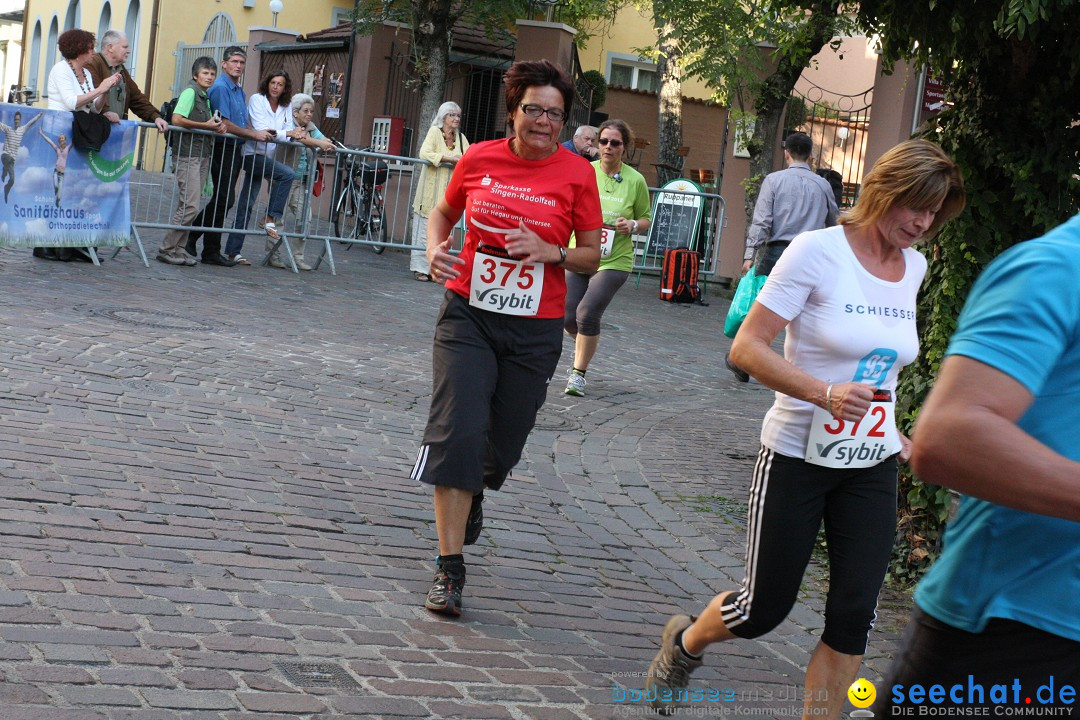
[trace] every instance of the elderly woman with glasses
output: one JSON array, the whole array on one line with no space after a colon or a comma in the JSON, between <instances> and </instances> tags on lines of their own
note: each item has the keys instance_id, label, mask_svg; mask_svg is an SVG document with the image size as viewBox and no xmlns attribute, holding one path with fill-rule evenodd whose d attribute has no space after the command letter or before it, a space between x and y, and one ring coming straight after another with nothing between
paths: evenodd
<instances>
[{"instance_id":1,"label":"elderly woman with glasses","mask_svg":"<svg viewBox=\"0 0 1080 720\"><path fill-rule=\"evenodd\" d=\"M579 158L561 148L558 141L575 89L564 70L544 60L516 62L504 76L507 120L513 131L509 138L474 144L458 163L445 194L432 211L428 223L428 255L433 279L448 286L436 325L433 355L433 391L427 424L412 478L434 486L434 510L439 549L434 580L424 606L435 613L460 616L465 570L462 546L476 542L481 532L483 491L499 489L520 457L560 358L566 286L564 269L591 274L597 269L602 220L594 170ZM450 231L465 212L468 231L460 257L451 253ZM568 248L571 233L576 233L576 247Z\"/></svg>"},{"instance_id":2,"label":"elderly woman with glasses","mask_svg":"<svg viewBox=\"0 0 1080 720\"><path fill-rule=\"evenodd\" d=\"M456 103L448 101L440 105L418 154L423 161L413 206L413 245L410 267L416 280L427 282L431 280L427 254L427 222L431 211L442 197L449 182L455 166L470 144L461 132L461 109Z\"/></svg>"}]
</instances>

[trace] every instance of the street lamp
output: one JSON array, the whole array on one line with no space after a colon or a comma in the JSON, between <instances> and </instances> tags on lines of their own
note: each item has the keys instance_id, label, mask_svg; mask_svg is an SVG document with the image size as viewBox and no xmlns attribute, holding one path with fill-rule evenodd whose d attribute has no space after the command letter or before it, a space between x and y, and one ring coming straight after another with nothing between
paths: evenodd
<instances>
[{"instance_id":1,"label":"street lamp","mask_svg":"<svg viewBox=\"0 0 1080 720\"><path fill-rule=\"evenodd\" d=\"M283 4L282 0L270 0L269 4L269 8L273 15L273 27L277 27L278 14L283 10Z\"/></svg>"}]
</instances>

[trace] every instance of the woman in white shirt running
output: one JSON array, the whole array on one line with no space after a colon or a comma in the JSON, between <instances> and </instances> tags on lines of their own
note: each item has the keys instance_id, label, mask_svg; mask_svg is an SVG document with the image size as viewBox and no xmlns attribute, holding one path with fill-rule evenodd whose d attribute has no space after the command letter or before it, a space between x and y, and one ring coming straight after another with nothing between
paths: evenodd
<instances>
[{"instance_id":1,"label":"woman in white shirt running","mask_svg":"<svg viewBox=\"0 0 1080 720\"><path fill-rule=\"evenodd\" d=\"M824 630L807 668L803 717L839 717L848 690L860 666L895 536L898 461L907 461L911 443L896 429L893 398L900 369L917 357L916 300L926 269L926 259L911 245L934 236L943 223L959 214L966 202L959 167L936 145L922 139L901 143L882 156L865 179L855 208L840 218L840 225L797 235L773 270L734 341L730 356L733 362L776 392L776 401L765 417L750 491L746 571L742 587L718 594L696 619L680 614L669 619L647 679L650 701L660 712L670 715L707 645L737 637L755 639L782 623L793 606L819 530L824 521L830 571ZM774 338L786 328L783 357L770 348Z\"/></svg>"}]
</instances>

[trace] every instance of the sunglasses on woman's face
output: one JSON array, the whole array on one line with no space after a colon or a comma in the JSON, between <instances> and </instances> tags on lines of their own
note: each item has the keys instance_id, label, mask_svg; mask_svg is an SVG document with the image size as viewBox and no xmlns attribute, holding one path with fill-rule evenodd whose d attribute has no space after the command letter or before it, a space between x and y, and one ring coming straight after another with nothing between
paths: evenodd
<instances>
[{"instance_id":1,"label":"sunglasses on woman's face","mask_svg":"<svg viewBox=\"0 0 1080 720\"><path fill-rule=\"evenodd\" d=\"M620 148L623 144L623 140L602 138L598 141L601 146L606 146L610 144L612 148Z\"/></svg>"}]
</instances>

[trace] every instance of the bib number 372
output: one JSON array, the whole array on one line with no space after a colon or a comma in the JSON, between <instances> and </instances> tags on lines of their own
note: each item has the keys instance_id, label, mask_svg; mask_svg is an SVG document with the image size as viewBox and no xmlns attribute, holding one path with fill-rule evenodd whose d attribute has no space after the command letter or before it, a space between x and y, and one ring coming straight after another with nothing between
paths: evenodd
<instances>
[{"instance_id":1,"label":"bib number 372","mask_svg":"<svg viewBox=\"0 0 1080 720\"><path fill-rule=\"evenodd\" d=\"M471 280L470 305L493 312L519 316L535 316L539 309L543 288L545 265L541 263L528 263L510 258L500 257L477 252L474 258Z\"/></svg>"},{"instance_id":2,"label":"bib number 372","mask_svg":"<svg viewBox=\"0 0 1080 720\"><path fill-rule=\"evenodd\" d=\"M895 423L895 405L890 394L877 394L864 418L853 422L835 418L827 411L821 408L815 408L804 459L810 463L831 468L862 468L874 466L899 451L901 446Z\"/></svg>"}]
</instances>

